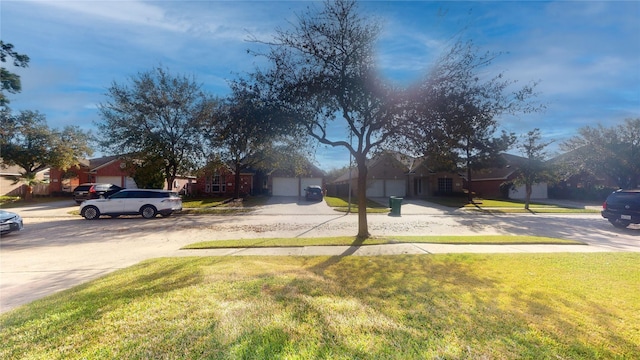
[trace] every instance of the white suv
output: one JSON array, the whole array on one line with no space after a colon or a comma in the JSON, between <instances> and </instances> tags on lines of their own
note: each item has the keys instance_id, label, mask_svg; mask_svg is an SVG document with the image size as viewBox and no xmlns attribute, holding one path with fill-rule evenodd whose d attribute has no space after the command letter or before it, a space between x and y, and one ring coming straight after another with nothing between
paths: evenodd
<instances>
[{"instance_id":1,"label":"white suv","mask_svg":"<svg viewBox=\"0 0 640 360\"><path fill-rule=\"evenodd\" d=\"M90 220L98 219L102 215L108 215L112 217L116 217L120 215L137 215L139 214L148 219L154 218L159 213L165 217L170 215L175 211L182 211L182 201L179 195L174 192L163 190L137 189L124 189L116 193L105 199L95 199L83 201L80 207L80 213L85 219Z\"/></svg>"}]
</instances>

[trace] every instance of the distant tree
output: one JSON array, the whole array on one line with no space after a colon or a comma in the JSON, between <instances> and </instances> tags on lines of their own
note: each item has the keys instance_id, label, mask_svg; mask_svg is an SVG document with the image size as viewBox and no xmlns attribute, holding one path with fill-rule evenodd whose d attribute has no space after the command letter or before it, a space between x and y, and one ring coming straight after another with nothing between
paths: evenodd
<instances>
[{"instance_id":1,"label":"distant tree","mask_svg":"<svg viewBox=\"0 0 640 360\"><path fill-rule=\"evenodd\" d=\"M30 200L32 187L38 182L36 176L38 172L50 167L58 168L65 170L78 164L80 159L92 154L89 144L90 135L73 126L67 126L61 131L49 128L44 115L36 111L22 111L15 116L6 109L1 112L0 125L0 152L4 166L19 166L22 170L15 179L16 183L21 181L27 185L26 199Z\"/></svg>"},{"instance_id":2,"label":"distant tree","mask_svg":"<svg viewBox=\"0 0 640 360\"><path fill-rule=\"evenodd\" d=\"M344 167L337 168L333 168L327 171L326 173L325 180L330 183L337 179L348 172L349 170L349 166L342 166Z\"/></svg>"},{"instance_id":3,"label":"distant tree","mask_svg":"<svg viewBox=\"0 0 640 360\"><path fill-rule=\"evenodd\" d=\"M565 159L576 172L585 170L595 175L606 175L616 180L619 187L632 189L640 187L640 118L626 119L623 124L607 128L600 125L593 127L586 126L578 130L578 135L561 144L561 149L572 153Z\"/></svg>"},{"instance_id":4,"label":"distant tree","mask_svg":"<svg viewBox=\"0 0 640 360\"><path fill-rule=\"evenodd\" d=\"M188 173L198 166L198 160L202 158L203 138L201 132L203 122L211 116L212 101L201 90L201 86L192 79L184 76L173 76L163 69L158 67L151 71L141 73L132 78L130 86L113 83L108 92L109 101L100 105L102 121L97 124L100 136L99 143L104 150L116 154L134 154L145 159L159 158L164 161L163 172L168 188L172 189L176 175Z\"/></svg>"},{"instance_id":5,"label":"distant tree","mask_svg":"<svg viewBox=\"0 0 640 360\"><path fill-rule=\"evenodd\" d=\"M543 182L553 181L555 177L551 166L546 162L547 158L546 148L554 141L541 142L542 137L538 128L528 132L527 135L522 137L520 141L516 146L523 153L527 159L525 163L519 165L513 181L514 186L525 185L525 203L524 208L529 211L529 207L532 193L533 185Z\"/></svg>"},{"instance_id":6,"label":"distant tree","mask_svg":"<svg viewBox=\"0 0 640 360\"><path fill-rule=\"evenodd\" d=\"M277 28L273 39L265 43L271 50L265 55L273 67L258 75L260 79L270 84L279 93L280 105L298 114L299 125L303 127L310 136L322 144L344 148L354 156L358 170L358 239L369 237L366 209L367 155L382 144L394 130L394 124L399 118L394 115L394 96L391 87L383 83L379 77L375 62L374 50L380 33L379 21L360 13L356 2L349 0L325 1L323 9L318 10L310 6L305 13L300 14L290 30ZM343 134L334 137L330 128L336 128L335 121L344 129Z\"/></svg>"},{"instance_id":7,"label":"distant tree","mask_svg":"<svg viewBox=\"0 0 640 360\"><path fill-rule=\"evenodd\" d=\"M535 83L512 91L515 81L505 80L502 73L490 78L481 72L498 56L488 53L480 54L475 46L470 42L465 43L459 42L440 58L424 80L407 91L405 112L405 116L410 119L394 141L408 145L409 149L429 159L431 168L453 171L461 170L466 172L468 199L472 202L472 171L500 165L500 153L509 149L516 142L516 136L503 130L499 132L499 119L500 115L537 111L540 107L532 103L531 98L536 95L533 90ZM410 141L399 141L405 139Z\"/></svg>"},{"instance_id":8,"label":"distant tree","mask_svg":"<svg viewBox=\"0 0 640 360\"><path fill-rule=\"evenodd\" d=\"M0 94L0 106L6 106L9 102L3 92L6 91L12 93L17 93L21 91L21 85L20 76L9 71L4 66L0 68L1 89ZM14 46L9 43L5 43L0 40L0 62L5 63L7 60L7 56L13 58L13 65L16 67L28 67L29 59L28 55L20 54L13 50Z\"/></svg>"},{"instance_id":9,"label":"distant tree","mask_svg":"<svg viewBox=\"0 0 640 360\"><path fill-rule=\"evenodd\" d=\"M124 162L127 173L129 173L135 182L138 188L147 189L162 189L165 181L164 172L165 163L163 159L156 156L152 157L134 156L130 155L124 157Z\"/></svg>"},{"instance_id":10,"label":"distant tree","mask_svg":"<svg viewBox=\"0 0 640 360\"><path fill-rule=\"evenodd\" d=\"M230 83L232 92L228 97L219 103L205 128L205 132L211 148L215 155L221 162L232 166L235 174L235 184L240 184L242 171L250 168L261 169L266 167L269 159L273 159L274 146L292 137L292 118L265 93L266 90L257 83L250 82L244 79L240 79ZM241 191L240 186L236 186L234 196L237 199L241 197Z\"/></svg>"}]
</instances>

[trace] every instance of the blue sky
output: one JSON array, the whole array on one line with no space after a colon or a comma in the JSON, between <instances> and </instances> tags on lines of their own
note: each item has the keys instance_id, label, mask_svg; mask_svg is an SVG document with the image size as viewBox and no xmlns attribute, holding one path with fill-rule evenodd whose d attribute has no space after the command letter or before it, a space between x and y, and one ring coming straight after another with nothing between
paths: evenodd
<instances>
[{"instance_id":1,"label":"blue sky","mask_svg":"<svg viewBox=\"0 0 640 360\"><path fill-rule=\"evenodd\" d=\"M422 76L436 57L446 50L456 35L471 40L483 51L503 53L486 71L490 73L503 72L509 79L518 80L520 85L540 80L538 100L548 106L544 112L500 119L503 129L521 134L538 127L545 137L559 143L575 134L579 127L601 124L608 127L621 123L625 118L640 118L640 1L516 1L492 2L362 1L362 10L382 23L383 30L377 53L380 71L392 81L406 85ZM12 69L22 77L22 93L9 95L13 110L31 109L44 113L50 126L76 125L91 130L99 119L97 104L105 102L107 89L114 81L124 85L135 75L160 65L177 74L194 76L208 93L223 96L228 93L227 81L262 64L262 60L248 55L246 50L257 45L246 41L251 33L267 41L276 27L286 28L307 6L322 5L308 1L22 1L3 0L0 4L0 34L3 41L14 44L16 50L31 57L30 66L25 69ZM315 151L318 164L326 170L348 164L349 156L345 149L320 147ZM337 131L335 137L347 137L343 132Z\"/></svg>"}]
</instances>

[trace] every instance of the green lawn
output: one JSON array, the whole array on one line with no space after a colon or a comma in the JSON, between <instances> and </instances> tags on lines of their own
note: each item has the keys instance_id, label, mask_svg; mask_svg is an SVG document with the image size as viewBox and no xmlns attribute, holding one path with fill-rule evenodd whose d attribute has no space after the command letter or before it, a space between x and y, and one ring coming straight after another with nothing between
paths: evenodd
<instances>
[{"instance_id":1,"label":"green lawn","mask_svg":"<svg viewBox=\"0 0 640 360\"><path fill-rule=\"evenodd\" d=\"M357 198L353 197L351 200L351 206L349 206L348 198L344 197L335 197L325 196L324 199L329 206L334 208L334 210L342 212L348 212L350 207L352 213L357 213L358 209ZM371 200L367 198L367 206L366 213L389 213L389 208L381 204Z\"/></svg>"},{"instance_id":2,"label":"green lawn","mask_svg":"<svg viewBox=\"0 0 640 360\"><path fill-rule=\"evenodd\" d=\"M473 203L468 203L466 198L460 197L433 197L426 200L440 205L456 208L463 208L467 210L472 210L489 213L597 213L600 211L589 209L564 207L552 204L535 202L531 202L528 210L524 210L524 201L516 200L492 199L475 199Z\"/></svg>"},{"instance_id":3,"label":"green lawn","mask_svg":"<svg viewBox=\"0 0 640 360\"><path fill-rule=\"evenodd\" d=\"M358 245L360 246L399 243L429 243L452 244L568 244L580 245L584 243L572 240L545 237L531 236L522 236L490 235L488 236L399 236L375 237L360 241L354 236L306 238L263 238L253 239L219 240L201 242L192 244L184 247L184 249L236 248L284 247L307 246L343 246Z\"/></svg>"},{"instance_id":4,"label":"green lawn","mask_svg":"<svg viewBox=\"0 0 640 360\"><path fill-rule=\"evenodd\" d=\"M513 254L482 255L460 254L420 256L356 257L225 257L167 258L148 261L89 283L35 302L0 316L0 359L414 359L634 359L640 356L640 285L640 254L631 253Z\"/></svg>"}]
</instances>

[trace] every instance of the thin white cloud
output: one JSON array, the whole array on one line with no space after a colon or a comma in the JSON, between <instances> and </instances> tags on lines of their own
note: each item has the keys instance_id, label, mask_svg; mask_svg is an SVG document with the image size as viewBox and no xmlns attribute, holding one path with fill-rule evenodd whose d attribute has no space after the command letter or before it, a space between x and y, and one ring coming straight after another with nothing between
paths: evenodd
<instances>
[{"instance_id":1,"label":"thin white cloud","mask_svg":"<svg viewBox=\"0 0 640 360\"><path fill-rule=\"evenodd\" d=\"M165 10L153 3L149 3L138 1L68 1L60 0L52 1L40 0L35 2L67 12L70 12L71 17L80 17L85 21L88 17L99 18L110 22L128 24L126 25L144 26L175 31L185 31L187 27L183 24L174 22L167 18Z\"/></svg>"}]
</instances>

